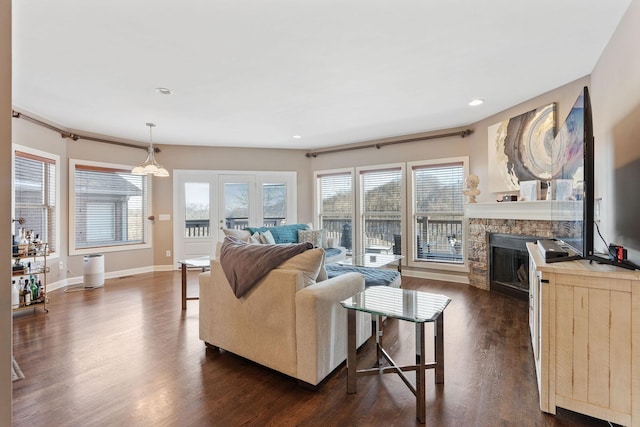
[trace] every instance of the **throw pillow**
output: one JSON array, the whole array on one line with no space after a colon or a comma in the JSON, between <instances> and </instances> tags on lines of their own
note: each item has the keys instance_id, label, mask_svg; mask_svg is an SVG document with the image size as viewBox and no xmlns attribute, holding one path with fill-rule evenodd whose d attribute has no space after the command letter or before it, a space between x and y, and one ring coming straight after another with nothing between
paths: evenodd
<instances>
[{"instance_id":1,"label":"throw pillow","mask_svg":"<svg viewBox=\"0 0 640 427\"><path fill-rule=\"evenodd\" d=\"M255 244L263 244L260 233L256 232L250 236L250 238L249 242Z\"/></svg>"},{"instance_id":2,"label":"throw pillow","mask_svg":"<svg viewBox=\"0 0 640 427\"><path fill-rule=\"evenodd\" d=\"M323 230L298 230L298 242L300 243L304 242L308 242L312 243L314 247L318 248L322 248L323 238Z\"/></svg>"},{"instance_id":3,"label":"throw pillow","mask_svg":"<svg viewBox=\"0 0 640 427\"><path fill-rule=\"evenodd\" d=\"M300 270L303 274L303 279L305 287L315 283L322 269L324 271L324 250L320 248L315 248L303 252L285 261L276 268L281 269Z\"/></svg>"},{"instance_id":4,"label":"throw pillow","mask_svg":"<svg viewBox=\"0 0 640 427\"><path fill-rule=\"evenodd\" d=\"M249 242L250 240L251 233L247 230L243 230L231 229L224 228L223 231L225 235L225 236L229 236L237 238L245 242Z\"/></svg>"},{"instance_id":5,"label":"throw pillow","mask_svg":"<svg viewBox=\"0 0 640 427\"><path fill-rule=\"evenodd\" d=\"M272 234L269 230L267 230L260 234L261 238L263 244L276 244L275 240Z\"/></svg>"}]
</instances>

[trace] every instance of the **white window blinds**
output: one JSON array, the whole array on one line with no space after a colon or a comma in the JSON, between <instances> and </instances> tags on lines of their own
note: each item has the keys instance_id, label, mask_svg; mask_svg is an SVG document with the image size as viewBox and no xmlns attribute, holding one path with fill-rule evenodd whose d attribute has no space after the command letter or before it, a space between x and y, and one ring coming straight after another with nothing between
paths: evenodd
<instances>
[{"instance_id":1,"label":"white window blinds","mask_svg":"<svg viewBox=\"0 0 640 427\"><path fill-rule=\"evenodd\" d=\"M350 219L353 211L353 198L352 177L350 173L338 174L322 175L318 177L320 190L320 215L324 217L331 218Z\"/></svg>"},{"instance_id":2,"label":"white window blinds","mask_svg":"<svg viewBox=\"0 0 640 427\"><path fill-rule=\"evenodd\" d=\"M363 212L365 215L386 216L384 215L400 216L402 209L402 170L399 168L395 169L374 171L361 171L363 202Z\"/></svg>"},{"instance_id":3,"label":"white window blinds","mask_svg":"<svg viewBox=\"0 0 640 427\"><path fill-rule=\"evenodd\" d=\"M146 243L145 222L147 215L147 176L133 175L129 171L116 168L89 166L76 163L74 173L75 249L83 249Z\"/></svg>"},{"instance_id":4,"label":"white window blinds","mask_svg":"<svg viewBox=\"0 0 640 427\"><path fill-rule=\"evenodd\" d=\"M49 252L55 252L57 244L55 234L57 218L55 214L56 194L56 164L54 160L16 150L14 160L14 175L15 207L14 218L24 218L24 224L15 223L14 235L18 235L19 227L33 232L33 237L48 243Z\"/></svg>"}]
</instances>

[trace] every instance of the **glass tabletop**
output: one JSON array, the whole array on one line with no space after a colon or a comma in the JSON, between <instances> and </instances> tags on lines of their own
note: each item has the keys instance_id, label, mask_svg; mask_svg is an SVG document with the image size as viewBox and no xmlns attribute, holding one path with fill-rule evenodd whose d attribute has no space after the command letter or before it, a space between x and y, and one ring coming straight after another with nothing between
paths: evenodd
<instances>
[{"instance_id":1,"label":"glass tabletop","mask_svg":"<svg viewBox=\"0 0 640 427\"><path fill-rule=\"evenodd\" d=\"M182 260L178 261L179 264L182 264L187 266L188 267L195 267L202 268L209 267L211 262L211 258L207 256L206 257L194 258Z\"/></svg>"},{"instance_id":2,"label":"glass tabletop","mask_svg":"<svg viewBox=\"0 0 640 427\"><path fill-rule=\"evenodd\" d=\"M359 267L363 267L380 268L392 264L397 263L402 260L405 256L390 254L370 253L366 253L363 255L355 255L339 261L337 263L341 265L349 265Z\"/></svg>"},{"instance_id":3,"label":"glass tabletop","mask_svg":"<svg viewBox=\"0 0 640 427\"><path fill-rule=\"evenodd\" d=\"M417 323L432 322L436 320L451 301L448 296L420 291L382 286L372 286L345 300L341 301L341 305L345 308L388 317L400 319Z\"/></svg>"}]
</instances>

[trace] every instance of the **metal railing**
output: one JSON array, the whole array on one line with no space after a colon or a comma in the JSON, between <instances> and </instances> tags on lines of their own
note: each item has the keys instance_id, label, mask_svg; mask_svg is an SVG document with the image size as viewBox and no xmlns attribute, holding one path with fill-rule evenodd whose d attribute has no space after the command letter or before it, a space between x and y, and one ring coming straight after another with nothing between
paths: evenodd
<instances>
[{"instance_id":1,"label":"metal railing","mask_svg":"<svg viewBox=\"0 0 640 427\"><path fill-rule=\"evenodd\" d=\"M436 219L432 217L418 217L416 224L417 235L415 244L416 248L417 259L459 263L463 261L464 236L462 220L446 218L442 219ZM391 251L395 254L401 254L401 222L397 220L384 219L386 220L366 219L363 240L365 248L369 248L373 251ZM352 241L352 222L350 218L323 218L322 225L327 239L331 238L351 251L353 246ZM186 220L185 237L205 237L210 236L210 227L209 220ZM249 219L245 218L225 218L225 227L231 229L242 229L249 226ZM263 226L270 227L285 224L285 218L268 218L263 220Z\"/></svg>"},{"instance_id":2,"label":"metal railing","mask_svg":"<svg viewBox=\"0 0 640 427\"><path fill-rule=\"evenodd\" d=\"M435 219L431 217L419 217L416 222L417 235L415 244L417 259L459 263L463 261L464 236L462 219ZM383 251L390 250L395 254L401 254L401 220L386 220L366 219L363 239L364 247L369 248L373 251ZM322 227L327 238L332 238L350 251L352 248L352 223L350 218L322 218Z\"/></svg>"},{"instance_id":3,"label":"metal railing","mask_svg":"<svg viewBox=\"0 0 640 427\"><path fill-rule=\"evenodd\" d=\"M185 220L185 237L210 237L210 221L207 219L200 219L198 220ZM243 229L249 226L249 221L247 217L242 218L225 218L225 228L232 229ZM285 218L265 218L262 226L267 227L271 227L285 224Z\"/></svg>"},{"instance_id":4,"label":"metal railing","mask_svg":"<svg viewBox=\"0 0 640 427\"><path fill-rule=\"evenodd\" d=\"M185 229L185 237L206 237L210 236L210 225L208 219L204 220L186 220Z\"/></svg>"}]
</instances>

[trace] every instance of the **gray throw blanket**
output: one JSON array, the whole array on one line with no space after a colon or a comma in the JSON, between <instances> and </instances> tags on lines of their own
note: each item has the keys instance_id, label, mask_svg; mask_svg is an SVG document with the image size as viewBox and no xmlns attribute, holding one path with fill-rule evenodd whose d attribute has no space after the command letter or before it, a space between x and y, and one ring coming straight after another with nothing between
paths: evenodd
<instances>
[{"instance_id":1,"label":"gray throw blanket","mask_svg":"<svg viewBox=\"0 0 640 427\"><path fill-rule=\"evenodd\" d=\"M224 273L236 297L240 298L250 290L270 271L290 258L307 250L314 248L312 244L307 242L303 243L286 245L266 245L250 244L228 235L222 243L220 251L220 263Z\"/></svg>"}]
</instances>

